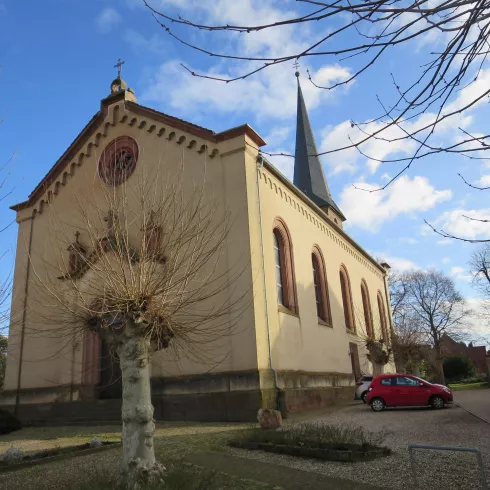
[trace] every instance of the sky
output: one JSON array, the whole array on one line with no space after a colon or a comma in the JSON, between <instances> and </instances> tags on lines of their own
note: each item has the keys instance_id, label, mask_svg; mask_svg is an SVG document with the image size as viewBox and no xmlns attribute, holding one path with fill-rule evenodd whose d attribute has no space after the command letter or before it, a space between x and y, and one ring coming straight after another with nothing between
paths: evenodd
<instances>
[{"instance_id":1,"label":"sky","mask_svg":"<svg viewBox=\"0 0 490 490\"><path fill-rule=\"evenodd\" d=\"M100 100L109 94L118 58L124 59L123 77L136 94L139 103L219 132L242 123L249 123L268 143L263 151L294 153L296 116L296 80L292 63L274 67L244 80L227 84L193 77L180 65L211 76L231 76L247 72L251 63L227 61L205 55L176 42L157 24L141 0L46 0L39 2L0 1L0 162L10 162L11 175L4 187L9 193L1 202L0 225L6 226L15 216L7 207L26 198L100 107ZM376 189L399 171L401 164L379 164L354 149L321 157L333 197L347 218L344 229L372 254L399 270L437 268L454 278L457 287L474 307L478 298L472 287L467 263L475 245L442 238L431 231L424 220L451 233L470 239L490 238L490 224L470 222L462 216L490 218L490 195L471 189L456 175L461 172L470 183L490 186L490 163L441 154L418 162L383 192L369 193L355 188ZM430 50L445 42L443 36L430 35L387 56L354 82L330 91L317 89L309 82L305 72L309 68L316 82L323 85L347 79L356 68L355 61L323 58L300 60L300 78L319 150L338 148L356 135L349 121L369 121L382 113L377 97L389 103L395 95L390 73L402 85L410 83ZM154 6L201 22L247 24L277 20L302 11L294 0L153 0ZM217 51L233 50L250 55L272 56L294 52L318 37L326 26L300 25L283 29L236 35L197 32L175 25L175 32L203 47ZM474 133L488 133L489 103L483 102L440 130L436 137L445 145L462 138L458 126ZM392 144L373 140L363 150L373 158L407 156L413 148L409 141ZM484 67L478 82L458 92L451 102L456 108L490 83L490 67ZM17 230L14 222L1 237L9 251L0 263L0 273L5 274L13 260ZM269 157L270 161L292 180L293 160L288 157ZM474 330L484 334L484 326L473 320Z\"/></svg>"}]
</instances>

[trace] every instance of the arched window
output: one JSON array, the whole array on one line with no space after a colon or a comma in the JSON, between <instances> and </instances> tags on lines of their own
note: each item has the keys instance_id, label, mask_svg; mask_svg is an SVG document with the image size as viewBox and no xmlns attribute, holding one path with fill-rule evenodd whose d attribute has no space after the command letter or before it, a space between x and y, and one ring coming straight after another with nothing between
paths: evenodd
<instances>
[{"instance_id":1,"label":"arched window","mask_svg":"<svg viewBox=\"0 0 490 490\"><path fill-rule=\"evenodd\" d=\"M364 279L361 282L361 294L363 307L364 317L366 329L366 333L368 337L373 337L374 334L372 313L370 301L369 291L366 283Z\"/></svg>"},{"instance_id":2,"label":"arched window","mask_svg":"<svg viewBox=\"0 0 490 490\"><path fill-rule=\"evenodd\" d=\"M382 337L386 346L389 342L389 337L388 333L386 313L385 310L383 296L379 290L377 296L378 307L380 322Z\"/></svg>"},{"instance_id":3,"label":"arched window","mask_svg":"<svg viewBox=\"0 0 490 490\"><path fill-rule=\"evenodd\" d=\"M342 265L339 272L340 278L342 298L344 313L345 322L346 328L350 330L355 331L355 325L353 313L352 295L351 290L350 282L348 274L347 269Z\"/></svg>"},{"instance_id":4,"label":"arched window","mask_svg":"<svg viewBox=\"0 0 490 490\"><path fill-rule=\"evenodd\" d=\"M298 312L295 287L292 250L292 246L289 232L285 224L281 219L277 218L274 223L273 234L273 239L275 262L276 284L278 303L282 305L294 313Z\"/></svg>"},{"instance_id":5,"label":"arched window","mask_svg":"<svg viewBox=\"0 0 490 490\"><path fill-rule=\"evenodd\" d=\"M332 324L329 300L328 291L328 286L325 269L325 266L322 254L319 248L315 246L312 252L312 259L313 281L315 294L317 313L318 318L331 326Z\"/></svg>"}]
</instances>

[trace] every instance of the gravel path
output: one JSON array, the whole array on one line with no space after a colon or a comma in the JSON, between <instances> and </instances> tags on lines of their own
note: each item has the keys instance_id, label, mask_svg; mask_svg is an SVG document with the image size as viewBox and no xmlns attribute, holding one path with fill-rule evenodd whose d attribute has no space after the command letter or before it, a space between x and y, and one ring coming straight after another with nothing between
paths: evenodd
<instances>
[{"instance_id":1,"label":"gravel path","mask_svg":"<svg viewBox=\"0 0 490 490\"><path fill-rule=\"evenodd\" d=\"M438 411L427 409L391 409L377 414L364 405L359 404L325 416L318 416L316 420L320 420L330 423L347 423L361 425L372 431L384 430L390 432L385 444L393 450L392 456L364 463L348 463L322 462L256 451L228 449L235 455L281 465L376 485L390 489L401 489L414 488L411 476L407 445L412 444L426 444L477 448L481 451L485 467L488 485L490 486L490 425L469 414L459 407L453 407ZM477 490L482 487L475 455L455 452L439 452L418 450L415 454L417 477L421 488Z\"/></svg>"}]
</instances>

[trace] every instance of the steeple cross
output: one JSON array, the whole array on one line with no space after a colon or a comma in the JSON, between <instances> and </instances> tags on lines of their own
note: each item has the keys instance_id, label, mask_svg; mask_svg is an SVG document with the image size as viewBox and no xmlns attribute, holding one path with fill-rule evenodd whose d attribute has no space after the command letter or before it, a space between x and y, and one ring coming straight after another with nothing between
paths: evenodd
<instances>
[{"instance_id":1,"label":"steeple cross","mask_svg":"<svg viewBox=\"0 0 490 490\"><path fill-rule=\"evenodd\" d=\"M119 57L118 61L115 66L113 67L118 69L118 78L121 79L122 71L122 65L125 64L125 61L122 61Z\"/></svg>"}]
</instances>

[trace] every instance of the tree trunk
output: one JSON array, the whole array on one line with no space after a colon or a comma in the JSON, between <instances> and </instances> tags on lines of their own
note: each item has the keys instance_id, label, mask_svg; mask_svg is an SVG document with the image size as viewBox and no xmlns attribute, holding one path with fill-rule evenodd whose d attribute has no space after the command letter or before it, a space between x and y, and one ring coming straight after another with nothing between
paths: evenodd
<instances>
[{"instance_id":1,"label":"tree trunk","mask_svg":"<svg viewBox=\"0 0 490 490\"><path fill-rule=\"evenodd\" d=\"M384 365L376 362L374 362L372 363L373 367L373 376L379 376L383 374L384 370Z\"/></svg>"},{"instance_id":2,"label":"tree trunk","mask_svg":"<svg viewBox=\"0 0 490 490\"><path fill-rule=\"evenodd\" d=\"M165 468L155 461L153 438L155 427L153 417L153 407L151 401L150 368L150 342L139 334L138 327L132 321L128 321L124 328L124 332L117 350L119 356L122 374L123 397L122 402L122 413L123 477L123 487L130 489L137 488L139 484L148 481L157 481L162 478Z\"/></svg>"},{"instance_id":3,"label":"tree trunk","mask_svg":"<svg viewBox=\"0 0 490 490\"><path fill-rule=\"evenodd\" d=\"M436 355L436 360L437 378L438 376L437 382L443 385L445 384L445 378L443 366L444 359L441 353L441 349L440 345L438 341L436 341L434 347L435 347Z\"/></svg>"}]
</instances>

